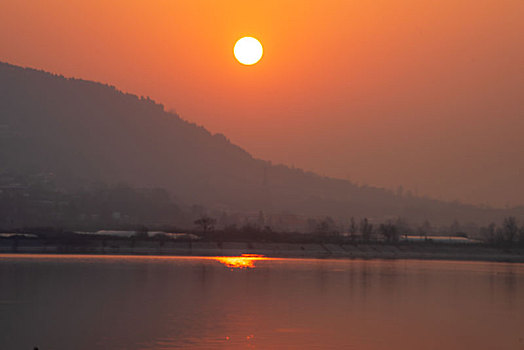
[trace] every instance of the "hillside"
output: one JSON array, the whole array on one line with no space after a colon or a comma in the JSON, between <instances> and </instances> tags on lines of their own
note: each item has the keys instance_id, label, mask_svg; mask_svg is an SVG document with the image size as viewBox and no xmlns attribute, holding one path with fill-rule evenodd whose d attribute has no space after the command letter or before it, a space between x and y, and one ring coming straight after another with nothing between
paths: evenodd
<instances>
[{"instance_id":1,"label":"hillside","mask_svg":"<svg viewBox=\"0 0 524 350\"><path fill-rule=\"evenodd\" d=\"M350 182L320 176L255 158L220 134L212 134L204 128L181 119L178 115L165 111L163 106L149 99L121 92L114 87L94 82L68 78L0 62L0 174L30 175L52 173L58 184L67 190L81 189L94 183L115 184L122 183L141 188L165 188L180 203L186 205L202 205L215 210L249 212L261 210L268 212L289 212L308 216L361 217L385 218L401 216L417 222L428 219L435 223L449 224L453 221L486 223L509 214L522 216L522 210L496 210L409 196L399 196L383 189L358 186Z\"/></svg>"}]
</instances>

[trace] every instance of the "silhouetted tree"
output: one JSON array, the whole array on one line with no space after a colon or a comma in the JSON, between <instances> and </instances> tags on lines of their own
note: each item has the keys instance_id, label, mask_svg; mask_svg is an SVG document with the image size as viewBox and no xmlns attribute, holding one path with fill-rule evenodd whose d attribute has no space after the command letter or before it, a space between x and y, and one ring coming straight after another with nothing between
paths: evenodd
<instances>
[{"instance_id":1,"label":"silhouetted tree","mask_svg":"<svg viewBox=\"0 0 524 350\"><path fill-rule=\"evenodd\" d=\"M362 235L363 240L366 242L370 241L372 232L373 232L373 225L369 223L368 219L366 218L365 218L361 220L360 225L360 231Z\"/></svg>"},{"instance_id":2,"label":"silhouetted tree","mask_svg":"<svg viewBox=\"0 0 524 350\"><path fill-rule=\"evenodd\" d=\"M417 231L420 236L424 236L424 237L427 241L428 232L429 234L432 230L432 228L430 222L427 220L425 220L423 224L420 226L419 227Z\"/></svg>"},{"instance_id":3,"label":"silhouetted tree","mask_svg":"<svg viewBox=\"0 0 524 350\"><path fill-rule=\"evenodd\" d=\"M259 211L258 219L257 220L257 224L259 228L263 228L265 225L266 221L265 216L263 212L264 211Z\"/></svg>"},{"instance_id":4,"label":"silhouetted tree","mask_svg":"<svg viewBox=\"0 0 524 350\"><path fill-rule=\"evenodd\" d=\"M409 234L412 230L408 222L404 219L400 217L395 221L395 226L396 226L398 231L399 237L404 234L406 237L407 239L408 232Z\"/></svg>"},{"instance_id":5,"label":"silhouetted tree","mask_svg":"<svg viewBox=\"0 0 524 350\"><path fill-rule=\"evenodd\" d=\"M198 219L194 221L194 224L200 226L203 232L203 233L207 233L208 231L212 231L217 220L206 215L204 215Z\"/></svg>"},{"instance_id":6,"label":"silhouetted tree","mask_svg":"<svg viewBox=\"0 0 524 350\"><path fill-rule=\"evenodd\" d=\"M354 217L351 217L350 222L349 228L348 230L350 234L351 239L354 240L356 239L356 234L358 230L358 228L355 220Z\"/></svg>"},{"instance_id":7,"label":"silhouetted tree","mask_svg":"<svg viewBox=\"0 0 524 350\"><path fill-rule=\"evenodd\" d=\"M481 228L479 233L484 240L491 244L496 243L496 227L495 223L491 223L487 226Z\"/></svg>"},{"instance_id":8,"label":"silhouetted tree","mask_svg":"<svg viewBox=\"0 0 524 350\"><path fill-rule=\"evenodd\" d=\"M389 222L388 223L382 224L379 227L379 233L383 235L385 240L390 243L393 242L398 242L399 238L399 234L398 229L393 223Z\"/></svg>"},{"instance_id":9,"label":"silhouetted tree","mask_svg":"<svg viewBox=\"0 0 524 350\"><path fill-rule=\"evenodd\" d=\"M507 217L506 219L505 217L502 227L502 232L504 240L504 241L509 243L510 244L514 242L517 238L519 231L515 217Z\"/></svg>"},{"instance_id":10,"label":"silhouetted tree","mask_svg":"<svg viewBox=\"0 0 524 350\"><path fill-rule=\"evenodd\" d=\"M338 230L336 226L335 221L329 216L319 222L316 228L316 232L323 234L331 234L333 235L338 233Z\"/></svg>"}]
</instances>

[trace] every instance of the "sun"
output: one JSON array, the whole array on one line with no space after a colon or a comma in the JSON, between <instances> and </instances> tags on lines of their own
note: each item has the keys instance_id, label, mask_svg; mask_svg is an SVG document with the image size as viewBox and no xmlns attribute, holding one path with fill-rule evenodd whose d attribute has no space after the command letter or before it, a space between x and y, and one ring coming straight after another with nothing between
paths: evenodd
<instances>
[{"instance_id":1,"label":"sun","mask_svg":"<svg viewBox=\"0 0 524 350\"><path fill-rule=\"evenodd\" d=\"M252 65L258 62L261 58L263 54L263 48L260 42L256 38L250 37L243 37L237 41L234 47L234 55L237 60L242 64L247 65Z\"/></svg>"}]
</instances>

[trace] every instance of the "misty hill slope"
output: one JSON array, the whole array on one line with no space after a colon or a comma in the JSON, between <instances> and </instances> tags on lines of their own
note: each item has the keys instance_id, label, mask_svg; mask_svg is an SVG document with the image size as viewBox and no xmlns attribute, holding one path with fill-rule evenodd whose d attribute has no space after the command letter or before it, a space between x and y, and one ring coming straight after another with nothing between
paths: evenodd
<instances>
[{"instance_id":1,"label":"misty hill slope","mask_svg":"<svg viewBox=\"0 0 524 350\"><path fill-rule=\"evenodd\" d=\"M55 173L58 183L67 188L81 187L94 182L127 184L140 187L160 187L168 190L179 200L187 204L200 204L213 208L242 211L266 210L276 212L287 211L299 214L368 217L402 216L419 221L427 218L436 222L449 222L455 218L466 221L482 222L506 215L503 211L419 198L393 195L390 191L369 187L359 187L347 181L332 179L256 159L239 147L232 144L221 134L213 135L204 128L183 120L178 115L164 111L163 106L151 100L120 92L114 87L83 80L66 78L40 71L0 63L0 172L12 172L20 174Z\"/></svg>"}]
</instances>

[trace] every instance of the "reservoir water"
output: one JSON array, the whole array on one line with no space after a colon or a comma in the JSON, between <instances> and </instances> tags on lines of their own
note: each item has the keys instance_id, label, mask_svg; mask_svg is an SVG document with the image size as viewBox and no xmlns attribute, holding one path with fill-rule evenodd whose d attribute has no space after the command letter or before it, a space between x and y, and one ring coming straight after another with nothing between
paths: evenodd
<instances>
[{"instance_id":1,"label":"reservoir water","mask_svg":"<svg viewBox=\"0 0 524 350\"><path fill-rule=\"evenodd\" d=\"M128 350L177 349L276 349L442 350L524 349L524 264L444 261L396 260L329 260L267 259L259 257L227 258L108 256L90 256L0 255L0 350L32 350L36 345L41 350L61 350L124 349Z\"/></svg>"}]
</instances>

